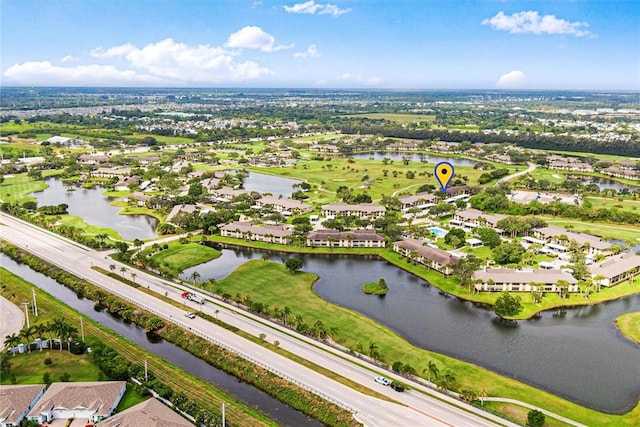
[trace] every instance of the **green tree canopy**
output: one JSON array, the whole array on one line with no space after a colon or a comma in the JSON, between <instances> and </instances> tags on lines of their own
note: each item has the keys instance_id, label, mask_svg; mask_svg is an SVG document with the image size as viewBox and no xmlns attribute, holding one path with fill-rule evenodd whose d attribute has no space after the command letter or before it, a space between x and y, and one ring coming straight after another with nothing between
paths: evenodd
<instances>
[{"instance_id":1,"label":"green tree canopy","mask_svg":"<svg viewBox=\"0 0 640 427\"><path fill-rule=\"evenodd\" d=\"M504 318L508 316L514 316L521 312L522 308L521 302L521 298L518 296L513 297L508 293L505 292L500 295L496 301L494 307L494 311L499 317Z\"/></svg>"}]
</instances>

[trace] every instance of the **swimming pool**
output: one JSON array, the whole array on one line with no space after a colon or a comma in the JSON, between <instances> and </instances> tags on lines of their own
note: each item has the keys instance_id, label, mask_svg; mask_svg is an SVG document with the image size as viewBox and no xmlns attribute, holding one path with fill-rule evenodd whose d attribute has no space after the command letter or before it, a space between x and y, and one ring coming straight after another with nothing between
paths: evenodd
<instances>
[{"instance_id":1,"label":"swimming pool","mask_svg":"<svg viewBox=\"0 0 640 427\"><path fill-rule=\"evenodd\" d=\"M434 234L438 237L444 237L448 232L448 231L438 227L432 227L428 229L430 232Z\"/></svg>"}]
</instances>

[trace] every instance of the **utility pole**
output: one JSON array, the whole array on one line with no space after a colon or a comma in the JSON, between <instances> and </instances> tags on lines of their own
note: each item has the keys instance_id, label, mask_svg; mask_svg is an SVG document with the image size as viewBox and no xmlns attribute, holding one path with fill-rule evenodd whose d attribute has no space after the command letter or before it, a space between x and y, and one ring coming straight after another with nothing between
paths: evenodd
<instances>
[{"instance_id":1,"label":"utility pole","mask_svg":"<svg viewBox=\"0 0 640 427\"><path fill-rule=\"evenodd\" d=\"M225 404L223 401L222 406L222 427L226 427L225 414Z\"/></svg>"},{"instance_id":2,"label":"utility pole","mask_svg":"<svg viewBox=\"0 0 640 427\"><path fill-rule=\"evenodd\" d=\"M84 344L85 340L83 325L83 320L81 316L80 318L80 323L81 333L82 341Z\"/></svg>"},{"instance_id":3,"label":"utility pole","mask_svg":"<svg viewBox=\"0 0 640 427\"><path fill-rule=\"evenodd\" d=\"M146 358L144 362L145 378L145 382L148 382L148 363Z\"/></svg>"},{"instance_id":4,"label":"utility pole","mask_svg":"<svg viewBox=\"0 0 640 427\"><path fill-rule=\"evenodd\" d=\"M37 318L38 314L37 304L36 297L35 290L36 289L32 288L33 302L34 310L34 314Z\"/></svg>"},{"instance_id":5,"label":"utility pole","mask_svg":"<svg viewBox=\"0 0 640 427\"><path fill-rule=\"evenodd\" d=\"M24 309L26 317L27 328L31 327L30 326L29 316L28 307L29 303L27 302L23 302L22 304L24 307Z\"/></svg>"}]
</instances>

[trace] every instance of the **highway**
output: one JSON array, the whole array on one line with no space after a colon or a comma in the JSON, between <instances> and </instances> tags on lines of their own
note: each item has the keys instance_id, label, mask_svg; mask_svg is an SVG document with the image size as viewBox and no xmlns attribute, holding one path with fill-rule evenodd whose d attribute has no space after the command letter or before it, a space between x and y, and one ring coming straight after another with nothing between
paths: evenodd
<instances>
[{"instance_id":1,"label":"highway","mask_svg":"<svg viewBox=\"0 0 640 427\"><path fill-rule=\"evenodd\" d=\"M183 300L180 295L182 291L175 285L139 270L135 270L137 283L154 291L191 306L194 312L200 309L206 313L256 336L264 333L268 341L279 341L281 347L306 359L386 396L398 403L392 403L365 395L218 326L198 317L191 319L186 318L183 310L91 269L95 265L109 271L109 265L115 264L117 273L123 265L99 252L83 246L4 214L0 214L0 236L15 245L21 247L58 266L191 331L209 340L240 354L285 378L324 397L350 410L358 420L367 426L472 426L515 425L446 396L437 393L439 399L414 390L400 393L374 382L373 377L380 374L392 379L396 378L408 384L414 389L432 393L428 388L376 367L340 351L216 300L209 301L203 306ZM453 402L456 407L441 400ZM125 266L131 272L131 267Z\"/></svg>"}]
</instances>

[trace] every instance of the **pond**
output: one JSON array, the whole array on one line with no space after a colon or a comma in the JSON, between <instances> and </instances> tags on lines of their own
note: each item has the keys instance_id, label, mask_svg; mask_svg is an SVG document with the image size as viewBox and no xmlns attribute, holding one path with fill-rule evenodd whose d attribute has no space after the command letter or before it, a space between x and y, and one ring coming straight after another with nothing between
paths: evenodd
<instances>
[{"instance_id":1,"label":"pond","mask_svg":"<svg viewBox=\"0 0 640 427\"><path fill-rule=\"evenodd\" d=\"M282 403L254 387L221 370L215 368L172 343L162 340L150 340L144 329L132 324L128 324L110 314L106 311L95 311L93 301L78 298L74 292L43 275L22 264L18 264L10 258L0 253L0 263L3 267L69 305L78 311L119 334L131 340L152 353L213 385L217 388L225 391L241 402L266 414L280 425L291 426L305 426L320 427L321 423Z\"/></svg>"},{"instance_id":2,"label":"pond","mask_svg":"<svg viewBox=\"0 0 640 427\"><path fill-rule=\"evenodd\" d=\"M509 323L499 321L492 311L444 294L415 276L378 258L331 255L295 254L304 261L304 271L316 273L320 277L314 286L314 292L328 301L357 311L396 331L415 345L474 363L551 392L586 406L608 412L625 412L632 408L640 396L640 347L626 339L615 327L614 319L625 312L640 311L640 294L601 304L546 312L532 320ZM221 279L247 260L260 258L263 251L246 248L225 248L220 258L186 270L185 275L197 270L203 280L210 278ZM383 277L389 286L389 293L383 298L366 295L361 291L361 284L376 281ZM284 262L291 254L269 252L271 259Z\"/></svg>"},{"instance_id":3,"label":"pond","mask_svg":"<svg viewBox=\"0 0 640 427\"><path fill-rule=\"evenodd\" d=\"M412 161L419 162L423 159L429 163L434 164L442 162L448 162L454 166L473 166L481 162L459 157L443 157L425 154L389 152L374 152L372 153L361 153L350 155L356 159L367 159L382 160L385 158L391 159L395 162L401 162L404 158L408 158Z\"/></svg>"},{"instance_id":4,"label":"pond","mask_svg":"<svg viewBox=\"0 0 640 427\"><path fill-rule=\"evenodd\" d=\"M635 186L627 184L622 183L611 179L599 177L594 177L587 175L572 175L567 177L569 178L581 180L583 185L593 184L597 185L600 191L608 189L612 189L618 192L623 189L627 189L633 191L640 190L640 186Z\"/></svg>"},{"instance_id":5,"label":"pond","mask_svg":"<svg viewBox=\"0 0 640 427\"><path fill-rule=\"evenodd\" d=\"M250 191L256 191L262 193L270 193L274 196L282 195L283 198L290 198L293 192L294 192L293 185L302 182L298 180L253 172L249 172L243 183L243 188Z\"/></svg>"},{"instance_id":6,"label":"pond","mask_svg":"<svg viewBox=\"0 0 640 427\"><path fill-rule=\"evenodd\" d=\"M149 239L157 237L155 231L159 220L147 215L119 215L121 208L109 204L115 199L102 195L104 189L97 187L89 189L74 187L74 191L67 191L62 181L55 179L49 179L44 181L50 186L42 191L30 194L37 199L38 206L48 205L67 204L69 214L83 218L88 224L109 228L118 232L124 240Z\"/></svg>"}]
</instances>

